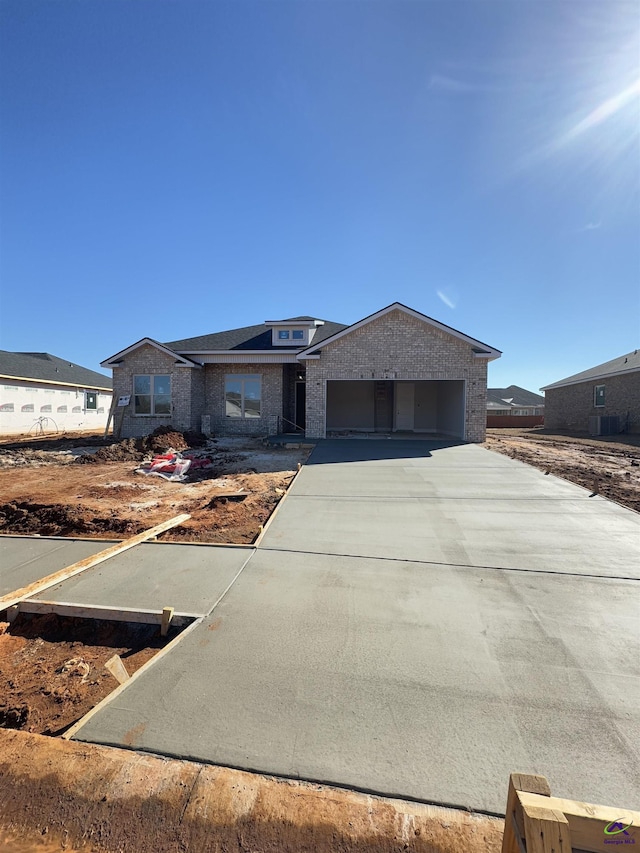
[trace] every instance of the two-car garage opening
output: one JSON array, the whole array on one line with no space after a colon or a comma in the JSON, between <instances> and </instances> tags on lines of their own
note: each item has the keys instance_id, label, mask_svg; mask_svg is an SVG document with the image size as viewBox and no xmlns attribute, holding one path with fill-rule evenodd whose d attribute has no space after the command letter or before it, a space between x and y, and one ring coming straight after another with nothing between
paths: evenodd
<instances>
[{"instance_id":1,"label":"two-car garage opening","mask_svg":"<svg viewBox=\"0 0 640 853\"><path fill-rule=\"evenodd\" d=\"M327 385L326 422L327 433L432 433L464 439L465 411L465 382L461 380L428 380L410 381L388 380L328 380Z\"/></svg>"}]
</instances>

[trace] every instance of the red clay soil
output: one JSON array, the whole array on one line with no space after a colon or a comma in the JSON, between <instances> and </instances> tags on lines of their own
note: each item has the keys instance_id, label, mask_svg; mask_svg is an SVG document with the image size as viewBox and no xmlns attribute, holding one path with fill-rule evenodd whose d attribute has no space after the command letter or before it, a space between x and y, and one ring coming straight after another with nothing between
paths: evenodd
<instances>
[{"instance_id":1,"label":"red clay soil","mask_svg":"<svg viewBox=\"0 0 640 853\"><path fill-rule=\"evenodd\" d=\"M130 676L158 652L176 633L175 628L166 638L160 637L159 626L63 617L50 614L30 617L20 614L13 624L0 623L0 727L50 735L59 734L85 714L119 685L103 664L115 654L119 654Z\"/></svg>"},{"instance_id":2,"label":"red clay soil","mask_svg":"<svg viewBox=\"0 0 640 853\"><path fill-rule=\"evenodd\" d=\"M635 511L640 511L640 449L636 436L620 436L615 442L579 436L554 434L535 430L523 431L494 429L487 432L486 447L582 486L593 492L595 484L599 494Z\"/></svg>"},{"instance_id":3,"label":"red clay soil","mask_svg":"<svg viewBox=\"0 0 640 853\"><path fill-rule=\"evenodd\" d=\"M218 447L214 441L201 450L192 449L203 441L201 436L164 430L143 439L129 439L104 445L96 453L72 457L69 450L79 447L68 440L0 445L0 534L12 534L120 539L134 535L181 513L189 513L192 517L188 522L161 535L165 541L249 544L254 541L293 478L298 464L306 458L308 451L264 448L259 442L247 441L246 446ZM135 472L142 459L170 449L186 449L203 468L194 463L185 482L175 482ZM239 490L249 493L241 500L228 494Z\"/></svg>"}]
</instances>

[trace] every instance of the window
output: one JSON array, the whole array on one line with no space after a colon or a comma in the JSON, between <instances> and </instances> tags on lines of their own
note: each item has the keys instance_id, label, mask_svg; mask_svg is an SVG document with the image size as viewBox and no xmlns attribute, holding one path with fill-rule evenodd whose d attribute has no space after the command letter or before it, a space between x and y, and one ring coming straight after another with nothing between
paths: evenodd
<instances>
[{"instance_id":1,"label":"window","mask_svg":"<svg viewBox=\"0 0 640 853\"><path fill-rule=\"evenodd\" d=\"M14 410L14 405L15 404L11 403L0 404L0 411L3 412L13 412Z\"/></svg>"},{"instance_id":2,"label":"window","mask_svg":"<svg viewBox=\"0 0 640 853\"><path fill-rule=\"evenodd\" d=\"M261 375L228 375L225 380L225 416L232 418L259 418L261 414Z\"/></svg>"},{"instance_id":3,"label":"window","mask_svg":"<svg viewBox=\"0 0 640 853\"><path fill-rule=\"evenodd\" d=\"M594 407L604 407L605 403L605 385L598 385L594 387Z\"/></svg>"},{"instance_id":4,"label":"window","mask_svg":"<svg viewBox=\"0 0 640 853\"><path fill-rule=\"evenodd\" d=\"M136 415L171 415L171 377L167 375L136 375L134 379L134 411Z\"/></svg>"},{"instance_id":5,"label":"window","mask_svg":"<svg viewBox=\"0 0 640 853\"><path fill-rule=\"evenodd\" d=\"M72 410L73 413L79 413L82 411L82 407L80 406L74 406Z\"/></svg>"},{"instance_id":6,"label":"window","mask_svg":"<svg viewBox=\"0 0 640 853\"><path fill-rule=\"evenodd\" d=\"M292 334L292 338L295 340L303 340L304 338L304 331L302 330L293 330Z\"/></svg>"},{"instance_id":7,"label":"window","mask_svg":"<svg viewBox=\"0 0 640 853\"><path fill-rule=\"evenodd\" d=\"M97 410L97 393L86 391L85 394L85 410Z\"/></svg>"},{"instance_id":8,"label":"window","mask_svg":"<svg viewBox=\"0 0 640 853\"><path fill-rule=\"evenodd\" d=\"M281 340L287 340L290 338L290 334L289 330L279 330L278 333L278 339Z\"/></svg>"},{"instance_id":9,"label":"window","mask_svg":"<svg viewBox=\"0 0 640 853\"><path fill-rule=\"evenodd\" d=\"M52 411L52 405L48 404L40 407L40 412L43 413L51 413Z\"/></svg>"},{"instance_id":10,"label":"window","mask_svg":"<svg viewBox=\"0 0 640 853\"><path fill-rule=\"evenodd\" d=\"M67 413L67 407L66 405L62 405L57 407L57 413Z\"/></svg>"},{"instance_id":11,"label":"window","mask_svg":"<svg viewBox=\"0 0 640 853\"><path fill-rule=\"evenodd\" d=\"M34 412L34 404L26 404L21 407L21 411L24 412Z\"/></svg>"}]
</instances>

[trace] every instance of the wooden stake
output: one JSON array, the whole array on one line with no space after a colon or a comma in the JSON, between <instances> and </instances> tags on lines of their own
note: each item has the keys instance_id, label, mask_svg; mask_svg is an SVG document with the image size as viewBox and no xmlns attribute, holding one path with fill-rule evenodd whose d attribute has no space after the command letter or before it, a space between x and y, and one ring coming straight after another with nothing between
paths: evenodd
<instances>
[{"instance_id":1,"label":"wooden stake","mask_svg":"<svg viewBox=\"0 0 640 853\"><path fill-rule=\"evenodd\" d=\"M104 663L105 668L115 677L120 685L129 680L130 676L127 671L119 655L116 654Z\"/></svg>"},{"instance_id":2,"label":"wooden stake","mask_svg":"<svg viewBox=\"0 0 640 853\"><path fill-rule=\"evenodd\" d=\"M161 632L161 636L167 636L168 632L174 613L174 607L164 607L162 611Z\"/></svg>"},{"instance_id":3,"label":"wooden stake","mask_svg":"<svg viewBox=\"0 0 640 853\"><path fill-rule=\"evenodd\" d=\"M527 853L571 853L572 845L568 821L561 811L533 806L523 806L524 825Z\"/></svg>"},{"instance_id":4,"label":"wooden stake","mask_svg":"<svg viewBox=\"0 0 640 853\"><path fill-rule=\"evenodd\" d=\"M523 791L531 792L546 797L550 796L550 787L545 777L536 775L514 773L510 775L502 849L502 853L521 853L524 834L524 825L522 817L522 811L518 797L518 792Z\"/></svg>"},{"instance_id":5,"label":"wooden stake","mask_svg":"<svg viewBox=\"0 0 640 853\"><path fill-rule=\"evenodd\" d=\"M0 597L0 611L9 608L24 599L31 597L52 586L127 550L157 535L178 525L192 517L188 514L182 514L119 543L90 557L84 559L13 592Z\"/></svg>"}]
</instances>

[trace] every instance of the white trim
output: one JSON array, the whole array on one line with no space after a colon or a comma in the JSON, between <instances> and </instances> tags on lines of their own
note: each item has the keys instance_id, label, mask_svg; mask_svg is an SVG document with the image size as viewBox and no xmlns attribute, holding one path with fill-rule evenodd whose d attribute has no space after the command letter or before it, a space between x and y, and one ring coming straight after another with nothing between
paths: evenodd
<instances>
[{"instance_id":1,"label":"white trim","mask_svg":"<svg viewBox=\"0 0 640 853\"><path fill-rule=\"evenodd\" d=\"M484 348L486 352L474 354L479 357L494 360L501 356L501 351L491 347L427 316L398 302L395 302L385 308L353 324L316 344L312 344L297 357L302 360L311 357L315 350L322 348L361 328L395 310L400 311L438 329L471 345Z\"/></svg>"},{"instance_id":2,"label":"white trim","mask_svg":"<svg viewBox=\"0 0 640 853\"><path fill-rule=\"evenodd\" d=\"M38 379L27 377L14 376L6 374L0 374L0 379L9 379L20 382L28 382L36 384L40 386L45 385L52 385L70 387L78 389L91 389L103 391L111 393L113 389L102 386L90 386L77 383L63 382L46 379Z\"/></svg>"},{"instance_id":3,"label":"white trim","mask_svg":"<svg viewBox=\"0 0 640 853\"><path fill-rule=\"evenodd\" d=\"M128 354L145 345L149 345L157 349L164 354L176 359L183 363L179 365L201 369L202 365L190 361L177 352L172 350L165 346L150 338L146 337L112 356L100 363L102 367L119 367L118 361Z\"/></svg>"},{"instance_id":4,"label":"white trim","mask_svg":"<svg viewBox=\"0 0 640 853\"><path fill-rule=\"evenodd\" d=\"M592 375L582 378L577 378L569 381L564 380L558 383L554 383L540 388L541 391L553 390L579 384L593 383L612 377L640 372L640 367L635 366L626 370L619 370L602 374Z\"/></svg>"}]
</instances>

